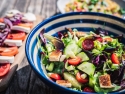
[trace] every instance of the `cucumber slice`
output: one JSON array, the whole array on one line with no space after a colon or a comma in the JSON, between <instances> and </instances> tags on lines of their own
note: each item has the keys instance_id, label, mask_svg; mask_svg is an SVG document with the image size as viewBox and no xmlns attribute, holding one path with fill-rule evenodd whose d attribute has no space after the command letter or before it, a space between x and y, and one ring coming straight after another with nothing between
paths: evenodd
<instances>
[{"instance_id":1,"label":"cucumber slice","mask_svg":"<svg viewBox=\"0 0 125 94\"><path fill-rule=\"evenodd\" d=\"M70 41L66 47L65 46L64 52L64 56L65 54L67 58L71 57L69 58L75 58L77 56L74 56L82 50L78 45L77 45L75 41L71 41L71 43Z\"/></svg>"},{"instance_id":2,"label":"cucumber slice","mask_svg":"<svg viewBox=\"0 0 125 94\"><path fill-rule=\"evenodd\" d=\"M87 62L84 62L77 67L77 68L82 71L89 75L90 76L92 76L94 74L95 70L96 67L91 63Z\"/></svg>"},{"instance_id":3,"label":"cucumber slice","mask_svg":"<svg viewBox=\"0 0 125 94\"><path fill-rule=\"evenodd\" d=\"M89 57L83 52L79 52L81 53L77 54L77 57L81 58L83 62L84 61L88 61L89 59Z\"/></svg>"},{"instance_id":4,"label":"cucumber slice","mask_svg":"<svg viewBox=\"0 0 125 94\"><path fill-rule=\"evenodd\" d=\"M71 74L67 72L64 72L63 75L64 75L64 79L69 81L72 85L74 87L78 89L82 89L81 88L82 85L75 79L74 75Z\"/></svg>"}]
</instances>

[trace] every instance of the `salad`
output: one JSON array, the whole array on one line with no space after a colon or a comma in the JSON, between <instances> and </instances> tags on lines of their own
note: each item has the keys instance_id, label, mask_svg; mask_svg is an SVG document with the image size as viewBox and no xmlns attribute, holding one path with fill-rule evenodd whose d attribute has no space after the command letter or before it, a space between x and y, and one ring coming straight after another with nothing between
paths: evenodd
<instances>
[{"instance_id":1,"label":"salad","mask_svg":"<svg viewBox=\"0 0 125 94\"><path fill-rule=\"evenodd\" d=\"M123 35L115 36L109 34L106 30L99 27L99 28L92 30L94 31L86 32L79 31L76 29L66 28L65 32L58 32L58 35L54 37L46 33L44 33L45 29L43 29L37 37L37 43L38 49L40 52L42 63L45 67L49 78L56 83L60 85L71 89L76 90L83 92L99 92L106 93L116 91L121 89L124 88L124 74L125 62L124 64L125 56L125 46L122 42Z\"/></svg>"},{"instance_id":2,"label":"salad","mask_svg":"<svg viewBox=\"0 0 125 94\"><path fill-rule=\"evenodd\" d=\"M66 4L65 9L66 12L72 12L70 11L79 12L88 12L86 11L93 12L98 12L114 15L120 17L122 17L123 14L125 14L125 10L120 7L117 3L112 0L71 0L70 2Z\"/></svg>"},{"instance_id":3,"label":"salad","mask_svg":"<svg viewBox=\"0 0 125 94\"><path fill-rule=\"evenodd\" d=\"M4 77L9 71L10 69L11 64L14 62L14 58L19 52L19 50L18 50L20 46L22 46L24 40L25 40L27 33L29 33L29 32L33 26L33 21L35 21L35 15L30 13L26 13L24 14L17 10L11 10L7 12L4 17L0 18L0 78Z\"/></svg>"}]
</instances>

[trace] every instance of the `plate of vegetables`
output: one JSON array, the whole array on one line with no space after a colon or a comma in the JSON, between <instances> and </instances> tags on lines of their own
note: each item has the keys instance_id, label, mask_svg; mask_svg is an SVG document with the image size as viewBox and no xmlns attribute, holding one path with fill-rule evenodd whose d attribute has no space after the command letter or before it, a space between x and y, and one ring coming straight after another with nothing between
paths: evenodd
<instances>
[{"instance_id":1,"label":"plate of vegetables","mask_svg":"<svg viewBox=\"0 0 125 94\"><path fill-rule=\"evenodd\" d=\"M124 6L125 2L122 0L118 1L120 0L58 0L57 5L61 13L72 12L99 12L112 15L119 17L123 17L123 16L125 13Z\"/></svg>"},{"instance_id":2,"label":"plate of vegetables","mask_svg":"<svg viewBox=\"0 0 125 94\"><path fill-rule=\"evenodd\" d=\"M33 26L33 23L36 19L35 15L31 13L21 13L20 11L16 10L11 10L7 12L4 17L0 18L0 81L0 91L4 89L2 88L7 86L6 83L8 83L8 82L17 68L17 63L18 65L20 61L21 62L24 57L24 53L26 53L22 50L24 50L24 44L27 36Z\"/></svg>"},{"instance_id":3,"label":"plate of vegetables","mask_svg":"<svg viewBox=\"0 0 125 94\"><path fill-rule=\"evenodd\" d=\"M99 13L81 12L73 12L71 13L61 14L50 18L39 24L37 26L29 35L26 44L26 50L25 48L27 58L31 66L36 73L46 84L55 89L61 91L65 93L76 94L81 94L90 93L94 94L99 93L105 93L105 94L110 92L115 93L121 93L125 92L124 89L124 70L125 66L124 61L125 57L124 56L125 52L124 37L124 30L125 32L124 24L125 24L123 19L119 18L109 15Z\"/></svg>"}]
</instances>

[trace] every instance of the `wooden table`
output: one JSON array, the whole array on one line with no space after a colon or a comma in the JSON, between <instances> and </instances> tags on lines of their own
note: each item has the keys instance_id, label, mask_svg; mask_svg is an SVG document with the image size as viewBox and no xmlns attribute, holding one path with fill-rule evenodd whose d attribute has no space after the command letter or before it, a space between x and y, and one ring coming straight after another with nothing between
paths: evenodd
<instances>
[{"instance_id":1,"label":"wooden table","mask_svg":"<svg viewBox=\"0 0 125 94\"><path fill-rule=\"evenodd\" d=\"M0 93L1 94L61 94L55 90L54 90L50 88L41 81L34 72L31 68L27 61L26 56L18 67L18 68L16 72L9 85L9 86L5 91L1 92ZM5 15L4 14L9 10L12 9L16 9L20 11L25 13L26 12L33 12L34 14L39 15L44 18L49 18L50 16L54 15L59 12L58 11L56 4L57 0L0 0L0 17Z\"/></svg>"}]
</instances>

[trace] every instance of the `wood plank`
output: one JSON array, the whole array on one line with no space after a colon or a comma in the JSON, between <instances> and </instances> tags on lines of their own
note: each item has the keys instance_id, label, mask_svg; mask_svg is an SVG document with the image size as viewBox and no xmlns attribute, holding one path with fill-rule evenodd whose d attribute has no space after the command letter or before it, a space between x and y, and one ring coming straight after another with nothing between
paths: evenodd
<instances>
[{"instance_id":1,"label":"wood plank","mask_svg":"<svg viewBox=\"0 0 125 94\"><path fill-rule=\"evenodd\" d=\"M48 18L56 13L56 1L58 0L52 0L54 1L50 0L44 0L43 4L43 8L41 10L41 15L47 18Z\"/></svg>"},{"instance_id":2,"label":"wood plank","mask_svg":"<svg viewBox=\"0 0 125 94\"><path fill-rule=\"evenodd\" d=\"M0 17L4 16L7 11L11 9L12 9L13 4L14 6L15 0L3 0L3 1L0 6Z\"/></svg>"},{"instance_id":3,"label":"wood plank","mask_svg":"<svg viewBox=\"0 0 125 94\"><path fill-rule=\"evenodd\" d=\"M36 0L35 4L34 13L34 14L39 15L41 11L42 10L40 10L43 4L42 5L43 0Z\"/></svg>"},{"instance_id":4,"label":"wood plank","mask_svg":"<svg viewBox=\"0 0 125 94\"><path fill-rule=\"evenodd\" d=\"M24 12L24 9L27 2L27 0L17 0L16 5L15 3L14 9L16 9L22 12ZM11 1L12 0L10 0L10 1Z\"/></svg>"},{"instance_id":5,"label":"wood plank","mask_svg":"<svg viewBox=\"0 0 125 94\"><path fill-rule=\"evenodd\" d=\"M31 0L28 8L27 7L27 12L32 12L33 13L34 12L34 8L35 4L34 5L35 1L36 0Z\"/></svg>"},{"instance_id":6,"label":"wood plank","mask_svg":"<svg viewBox=\"0 0 125 94\"><path fill-rule=\"evenodd\" d=\"M4 0L0 0L0 10L2 7L1 6Z\"/></svg>"},{"instance_id":7,"label":"wood plank","mask_svg":"<svg viewBox=\"0 0 125 94\"><path fill-rule=\"evenodd\" d=\"M24 10L24 13L27 13L28 12L28 8L31 1L32 0L27 0L26 3Z\"/></svg>"}]
</instances>

